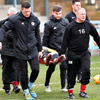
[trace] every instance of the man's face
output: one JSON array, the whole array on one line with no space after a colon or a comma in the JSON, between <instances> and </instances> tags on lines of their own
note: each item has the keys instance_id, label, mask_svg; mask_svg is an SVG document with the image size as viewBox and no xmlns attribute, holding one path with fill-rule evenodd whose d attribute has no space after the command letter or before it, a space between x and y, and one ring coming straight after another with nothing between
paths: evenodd
<instances>
[{"instance_id":1,"label":"man's face","mask_svg":"<svg viewBox=\"0 0 100 100\"><path fill-rule=\"evenodd\" d=\"M53 11L52 14L58 21L60 19L62 15L62 11L56 12L58 11Z\"/></svg>"},{"instance_id":2,"label":"man's face","mask_svg":"<svg viewBox=\"0 0 100 100\"><path fill-rule=\"evenodd\" d=\"M31 10L31 6L30 8L21 8L22 14L25 15L23 16L27 18L30 17Z\"/></svg>"},{"instance_id":3,"label":"man's face","mask_svg":"<svg viewBox=\"0 0 100 100\"><path fill-rule=\"evenodd\" d=\"M76 12L80 7L81 9L81 3L79 2L75 2L74 6L73 4L72 7L74 12Z\"/></svg>"},{"instance_id":4,"label":"man's face","mask_svg":"<svg viewBox=\"0 0 100 100\"><path fill-rule=\"evenodd\" d=\"M80 22L84 22L86 19L86 13L85 9L81 9L77 12L76 17L77 15L77 20Z\"/></svg>"}]
</instances>

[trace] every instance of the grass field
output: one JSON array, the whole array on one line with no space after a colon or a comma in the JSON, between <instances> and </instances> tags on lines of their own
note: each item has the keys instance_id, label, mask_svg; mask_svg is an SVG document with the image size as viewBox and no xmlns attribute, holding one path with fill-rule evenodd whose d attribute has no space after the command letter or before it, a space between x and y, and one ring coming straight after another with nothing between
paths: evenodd
<instances>
[{"instance_id":1,"label":"grass field","mask_svg":"<svg viewBox=\"0 0 100 100\"><path fill-rule=\"evenodd\" d=\"M52 76L50 84L50 86L52 90L52 92L51 93L47 93L44 91L44 87L45 75L47 67L43 65L40 65L40 72L38 77L35 83L34 89L37 93L38 97L36 100L70 100L67 97L67 93L63 93L61 92L60 81L60 75L59 66L57 66L55 71ZM91 78L90 83L91 84L87 85L87 90L86 90L88 94L91 97L85 100L100 100L100 85L98 85L94 84L93 79L94 76L98 74L100 74L100 56L96 56L98 57L92 57L91 60ZM11 91L11 95L6 95L2 89L2 67L0 67L0 100L25 100L25 97L23 95L23 91L21 90L19 94L16 94L12 92L12 89ZM80 83L76 83L76 85L74 89L74 93L75 99L73 100L82 100L85 98L80 98L79 95L80 87ZM29 71L30 73L30 70Z\"/></svg>"}]
</instances>

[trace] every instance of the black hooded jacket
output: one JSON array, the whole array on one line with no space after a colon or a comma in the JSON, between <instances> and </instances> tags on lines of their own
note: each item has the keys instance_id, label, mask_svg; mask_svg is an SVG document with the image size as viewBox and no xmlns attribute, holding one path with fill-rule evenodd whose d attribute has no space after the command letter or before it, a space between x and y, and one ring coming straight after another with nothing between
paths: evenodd
<instances>
[{"instance_id":1,"label":"black hooded jacket","mask_svg":"<svg viewBox=\"0 0 100 100\"><path fill-rule=\"evenodd\" d=\"M12 30L8 30L10 31L7 31L2 42L2 46L1 55L12 56L14 56L13 51L13 34ZM7 22L9 20L9 16L7 19L0 21L0 28L1 28L3 24Z\"/></svg>"},{"instance_id":2,"label":"black hooded jacket","mask_svg":"<svg viewBox=\"0 0 100 100\"><path fill-rule=\"evenodd\" d=\"M23 12L19 12L18 14L11 16L7 22L5 23L0 31L0 35L1 35L0 41L2 40L3 36L3 34L9 30L10 30L14 31L13 36L13 41L14 55L16 58L24 60L32 59L33 57L38 55L38 51L41 51L42 47L41 43L40 32L39 28L40 22L37 17L36 17L31 13L30 17L28 18L24 17L22 13Z\"/></svg>"},{"instance_id":3,"label":"black hooded jacket","mask_svg":"<svg viewBox=\"0 0 100 100\"><path fill-rule=\"evenodd\" d=\"M64 34L66 26L68 25L68 20L61 17L60 20L58 20L55 18L54 18L53 14L50 18L50 19L46 24L45 22L44 34L43 38L42 45L50 48L55 50L59 52L61 51L61 46Z\"/></svg>"}]
</instances>

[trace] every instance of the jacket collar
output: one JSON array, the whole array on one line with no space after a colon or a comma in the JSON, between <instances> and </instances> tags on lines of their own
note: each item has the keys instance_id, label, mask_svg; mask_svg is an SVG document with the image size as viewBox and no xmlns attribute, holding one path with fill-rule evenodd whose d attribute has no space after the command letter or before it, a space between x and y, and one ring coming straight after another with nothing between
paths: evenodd
<instances>
[{"instance_id":1,"label":"jacket collar","mask_svg":"<svg viewBox=\"0 0 100 100\"><path fill-rule=\"evenodd\" d=\"M57 21L63 20L62 19L62 17L58 20L52 15L50 16L50 20Z\"/></svg>"},{"instance_id":2,"label":"jacket collar","mask_svg":"<svg viewBox=\"0 0 100 100\"><path fill-rule=\"evenodd\" d=\"M27 21L25 20L29 20L35 16L31 13L29 18L27 18L23 15L21 11L19 13L20 16L19 19Z\"/></svg>"}]
</instances>

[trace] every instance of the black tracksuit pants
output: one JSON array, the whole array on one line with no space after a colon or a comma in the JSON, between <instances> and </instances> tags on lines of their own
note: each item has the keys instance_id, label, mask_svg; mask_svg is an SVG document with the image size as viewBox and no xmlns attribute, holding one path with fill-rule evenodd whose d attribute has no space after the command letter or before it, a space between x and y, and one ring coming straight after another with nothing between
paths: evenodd
<instances>
[{"instance_id":1,"label":"black tracksuit pants","mask_svg":"<svg viewBox=\"0 0 100 100\"><path fill-rule=\"evenodd\" d=\"M1 55L2 61L2 75L3 85L4 85L3 89L8 90L10 90L10 86L11 82L15 81L19 81L18 67L18 63L16 62L16 58L15 58L11 56Z\"/></svg>"},{"instance_id":2,"label":"black tracksuit pants","mask_svg":"<svg viewBox=\"0 0 100 100\"><path fill-rule=\"evenodd\" d=\"M38 61L38 56L36 56L33 58L29 60L21 60L21 59L17 59L19 63L19 71L20 71L19 77L20 76L21 87L21 85L23 90L28 89L28 81L30 81L30 82L35 82L36 79L39 73L39 61ZM30 75L30 79L28 79L28 63L29 63L30 66L31 67L31 75ZM27 63L27 62L29 62Z\"/></svg>"},{"instance_id":3,"label":"black tracksuit pants","mask_svg":"<svg viewBox=\"0 0 100 100\"><path fill-rule=\"evenodd\" d=\"M71 51L71 55L69 51L68 58L68 74L67 72L68 76L68 87L67 88L69 89L74 88L75 82L76 84L76 76L79 70L80 65L81 65L82 71L82 73L81 84L86 85L89 83L90 77L90 54L88 51L84 52L81 54L76 56L76 58L72 56L72 52Z\"/></svg>"}]
</instances>

